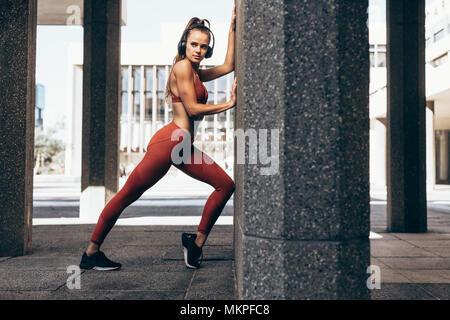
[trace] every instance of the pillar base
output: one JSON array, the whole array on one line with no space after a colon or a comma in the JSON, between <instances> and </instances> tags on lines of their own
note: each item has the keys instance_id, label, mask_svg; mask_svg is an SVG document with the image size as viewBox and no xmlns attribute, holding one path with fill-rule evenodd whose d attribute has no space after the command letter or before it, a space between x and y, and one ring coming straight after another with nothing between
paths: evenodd
<instances>
[{"instance_id":1,"label":"pillar base","mask_svg":"<svg viewBox=\"0 0 450 320\"><path fill-rule=\"evenodd\" d=\"M91 186L82 191L80 198L80 220L87 223L96 223L100 215L106 204L105 200L106 188L102 186Z\"/></svg>"}]
</instances>

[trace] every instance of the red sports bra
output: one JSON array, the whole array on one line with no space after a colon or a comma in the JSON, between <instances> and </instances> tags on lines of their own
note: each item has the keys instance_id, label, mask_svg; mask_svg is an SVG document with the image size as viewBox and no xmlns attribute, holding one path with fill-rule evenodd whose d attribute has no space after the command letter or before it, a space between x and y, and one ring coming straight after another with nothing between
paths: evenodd
<instances>
[{"instance_id":1,"label":"red sports bra","mask_svg":"<svg viewBox=\"0 0 450 320\"><path fill-rule=\"evenodd\" d=\"M195 91L198 103L206 104L208 100L208 92L206 88L201 81L198 76L199 75L195 73L196 75L195 79L194 84ZM182 102L181 98L176 96L171 92L172 102Z\"/></svg>"}]
</instances>

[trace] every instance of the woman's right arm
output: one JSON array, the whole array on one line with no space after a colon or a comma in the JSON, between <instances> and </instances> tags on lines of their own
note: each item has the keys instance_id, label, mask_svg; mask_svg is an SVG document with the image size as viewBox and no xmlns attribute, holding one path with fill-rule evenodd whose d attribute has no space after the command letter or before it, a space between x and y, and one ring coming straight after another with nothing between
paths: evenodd
<instances>
[{"instance_id":1,"label":"woman's right arm","mask_svg":"<svg viewBox=\"0 0 450 320\"><path fill-rule=\"evenodd\" d=\"M197 117L219 113L227 110L235 106L236 102L236 78L234 82L230 101L215 105L203 104L197 103L194 85L192 80L194 75L190 63L187 61L181 61L175 65L173 70L175 74L177 81L176 80L179 95L189 116L193 117Z\"/></svg>"}]
</instances>

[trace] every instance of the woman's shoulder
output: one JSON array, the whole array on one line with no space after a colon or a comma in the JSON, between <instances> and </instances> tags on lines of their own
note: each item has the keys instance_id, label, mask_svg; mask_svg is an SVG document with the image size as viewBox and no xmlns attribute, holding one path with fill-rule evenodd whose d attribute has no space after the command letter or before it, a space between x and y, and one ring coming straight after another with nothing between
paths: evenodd
<instances>
[{"instance_id":1,"label":"woman's shoulder","mask_svg":"<svg viewBox=\"0 0 450 320\"><path fill-rule=\"evenodd\" d=\"M184 59L175 63L173 67L173 72L174 70L175 74L179 74L181 73L191 75L193 71L190 62L185 59Z\"/></svg>"}]
</instances>

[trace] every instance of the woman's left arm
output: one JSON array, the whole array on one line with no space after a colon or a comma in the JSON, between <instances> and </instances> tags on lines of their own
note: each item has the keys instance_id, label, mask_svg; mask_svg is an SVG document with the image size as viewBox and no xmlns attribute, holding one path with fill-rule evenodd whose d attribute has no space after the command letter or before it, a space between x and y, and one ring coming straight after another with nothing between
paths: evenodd
<instances>
[{"instance_id":1,"label":"woman's left arm","mask_svg":"<svg viewBox=\"0 0 450 320\"><path fill-rule=\"evenodd\" d=\"M199 74L200 80L203 82L211 81L224 75L228 74L234 70L235 58L234 50L236 22L236 7L234 4L232 17L229 31L228 40L228 46L226 55L225 60L223 64L212 68L206 69L200 69Z\"/></svg>"}]
</instances>

